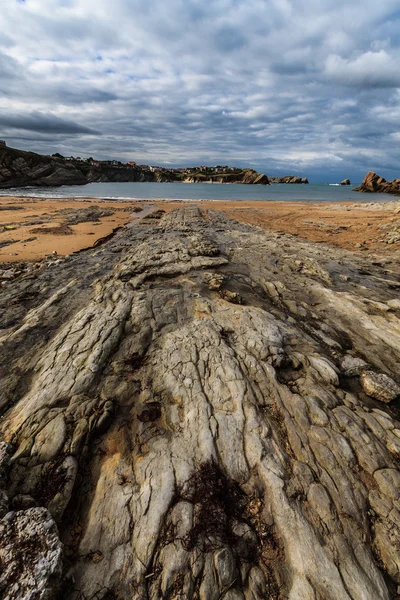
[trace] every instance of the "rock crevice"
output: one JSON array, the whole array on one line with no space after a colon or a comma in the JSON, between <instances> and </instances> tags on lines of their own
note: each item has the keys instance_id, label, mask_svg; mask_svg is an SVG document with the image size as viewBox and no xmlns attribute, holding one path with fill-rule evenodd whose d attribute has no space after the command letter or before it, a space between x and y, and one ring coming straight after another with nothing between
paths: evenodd
<instances>
[{"instance_id":1,"label":"rock crevice","mask_svg":"<svg viewBox=\"0 0 400 600\"><path fill-rule=\"evenodd\" d=\"M38 551L51 552L43 584L29 583L34 598L67 598L138 598L143 599L173 598L255 600L263 598L381 600L393 599L400 580L399 456L400 425L396 419L399 393L400 323L391 285L371 262L365 275L365 258L337 249L330 252L300 240L229 221L220 214L188 206L155 219L148 218L120 232L102 247L74 256L29 282L23 277L3 286L0 294L5 305L12 297L17 307L14 322L4 310L1 323L0 366L7 382L0 430L7 441L0 476L2 507L0 527L14 532L9 544L0 538L0 554L13 571L27 526L37 527ZM23 296L32 285L43 292L24 305ZM2 579L3 589L12 590L9 578ZM12 598L30 597L19 590Z\"/></svg>"}]
</instances>

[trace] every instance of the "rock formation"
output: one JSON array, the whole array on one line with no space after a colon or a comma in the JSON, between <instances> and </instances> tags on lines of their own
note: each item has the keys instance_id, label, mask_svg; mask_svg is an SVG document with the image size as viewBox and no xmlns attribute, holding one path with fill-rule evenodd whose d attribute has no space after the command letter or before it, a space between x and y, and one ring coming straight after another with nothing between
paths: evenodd
<instances>
[{"instance_id":1,"label":"rock formation","mask_svg":"<svg viewBox=\"0 0 400 600\"><path fill-rule=\"evenodd\" d=\"M302 178L297 176L291 175L287 175L289 176L279 177L269 177L270 184L271 183L275 183L294 184L307 184L309 183L307 178Z\"/></svg>"},{"instance_id":2,"label":"rock formation","mask_svg":"<svg viewBox=\"0 0 400 600\"><path fill-rule=\"evenodd\" d=\"M252 169L245 169L238 172L230 172L223 174L211 174L207 175L199 174L191 174L185 175L179 180L186 183L215 183L220 184L229 183L252 184L265 185L269 185L269 179L265 174L261 174Z\"/></svg>"},{"instance_id":3,"label":"rock formation","mask_svg":"<svg viewBox=\"0 0 400 600\"><path fill-rule=\"evenodd\" d=\"M347 178L345 179L339 183L341 184L339 185L344 186L351 185L350 179Z\"/></svg>"},{"instance_id":4,"label":"rock formation","mask_svg":"<svg viewBox=\"0 0 400 600\"><path fill-rule=\"evenodd\" d=\"M200 174L196 175L185 175L175 170L155 171L129 166L116 166L104 164L94 164L81 160L66 160L59 156L44 156L34 153L17 150L0 145L0 188L20 187L29 185L44 186L79 185L95 182L189 182L234 183L268 185L269 181L267 176L251 169L246 169L220 174L213 174L206 177Z\"/></svg>"},{"instance_id":5,"label":"rock formation","mask_svg":"<svg viewBox=\"0 0 400 600\"><path fill-rule=\"evenodd\" d=\"M25 152L0 145L0 188L17 187L31 185L49 186L70 185L78 185L87 183L86 175L77 167L76 163L70 162L54 157L44 156L31 152Z\"/></svg>"},{"instance_id":6,"label":"rock formation","mask_svg":"<svg viewBox=\"0 0 400 600\"><path fill-rule=\"evenodd\" d=\"M368 172L360 186L354 189L354 191L364 192L369 193L386 193L395 195L400 197L400 178L389 182L384 179L373 172Z\"/></svg>"},{"instance_id":7,"label":"rock formation","mask_svg":"<svg viewBox=\"0 0 400 600\"><path fill-rule=\"evenodd\" d=\"M218 213L188 207L164 214L160 211L123 230L100 247L54 261L45 268L5 283L0 288L0 368L1 430L5 442L0 448L0 557L1 561L0 592L3 598L47 600L58 597L69 600L107 599L296 600L390 600L400 582L400 472L400 425L396 419L399 393L400 327L398 264L369 261L363 256L230 221Z\"/></svg>"}]
</instances>

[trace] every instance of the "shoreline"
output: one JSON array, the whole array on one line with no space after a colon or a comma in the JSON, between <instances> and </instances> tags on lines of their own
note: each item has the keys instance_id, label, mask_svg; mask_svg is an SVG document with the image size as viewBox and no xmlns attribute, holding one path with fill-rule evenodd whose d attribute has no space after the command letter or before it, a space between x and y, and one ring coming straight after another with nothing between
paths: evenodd
<instances>
[{"instance_id":1,"label":"shoreline","mask_svg":"<svg viewBox=\"0 0 400 600\"><path fill-rule=\"evenodd\" d=\"M100 240L109 236L116 230L140 219L142 213L148 212L147 207L169 211L181 206L198 205L202 208L221 211L230 218L284 235L293 235L317 243L326 243L332 246L361 251L398 252L400 248L400 234L398 241L395 234L400 220L400 201L391 198L381 202L350 202L259 200L244 200L124 199L116 200L78 197L46 198L34 196L10 196L0 196L0 263L35 262L53 254L63 256L92 247Z\"/></svg>"}]
</instances>

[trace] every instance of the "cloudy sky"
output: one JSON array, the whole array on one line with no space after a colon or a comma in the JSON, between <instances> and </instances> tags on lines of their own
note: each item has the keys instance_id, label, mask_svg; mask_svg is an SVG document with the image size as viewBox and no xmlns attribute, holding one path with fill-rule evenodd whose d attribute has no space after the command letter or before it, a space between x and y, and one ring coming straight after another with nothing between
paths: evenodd
<instances>
[{"instance_id":1,"label":"cloudy sky","mask_svg":"<svg viewBox=\"0 0 400 600\"><path fill-rule=\"evenodd\" d=\"M0 134L11 146L40 152L130 160L159 165L218 164L247 165L272 175L299 174L317 182L349 177L358 182L371 169L391 179L400 175L400 0L234 0L6 0L1 0L0 23Z\"/></svg>"}]
</instances>

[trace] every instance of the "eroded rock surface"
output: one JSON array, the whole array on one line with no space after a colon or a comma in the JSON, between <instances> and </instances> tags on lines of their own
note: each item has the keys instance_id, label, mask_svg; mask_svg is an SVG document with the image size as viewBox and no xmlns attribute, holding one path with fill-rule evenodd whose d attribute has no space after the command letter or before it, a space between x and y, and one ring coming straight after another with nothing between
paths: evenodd
<instances>
[{"instance_id":1,"label":"eroded rock surface","mask_svg":"<svg viewBox=\"0 0 400 600\"><path fill-rule=\"evenodd\" d=\"M398 398L386 404L366 394L359 379L365 373L375 373L382 386L388 377L395 387L399 383L400 323L398 264L379 263L360 256L229 221L220 214L189 207L140 221L99 248L84 252L3 285L0 295L1 430L6 443L0 475L4 503L28 520L33 511L46 511L57 524L64 562L57 578L59 599L128 599L191 598L195 599L390 600L400 584L400 493ZM14 541L0 537L1 552ZM12 598L37 597L18 590ZM45 598L57 597L53 585ZM41 544L44 537L39 532L34 543Z\"/></svg>"},{"instance_id":2,"label":"eroded rock surface","mask_svg":"<svg viewBox=\"0 0 400 600\"><path fill-rule=\"evenodd\" d=\"M277 177L270 177L269 180L272 183L295 184L307 184L309 183L307 178L297 176L293 175L287 175L289 176Z\"/></svg>"},{"instance_id":3,"label":"eroded rock surface","mask_svg":"<svg viewBox=\"0 0 400 600\"><path fill-rule=\"evenodd\" d=\"M354 191L357 191L369 193L386 193L395 195L400 197L400 178L392 181L388 181L373 172L368 172L360 186L354 189Z\"/></svg>"}]
</instances>

